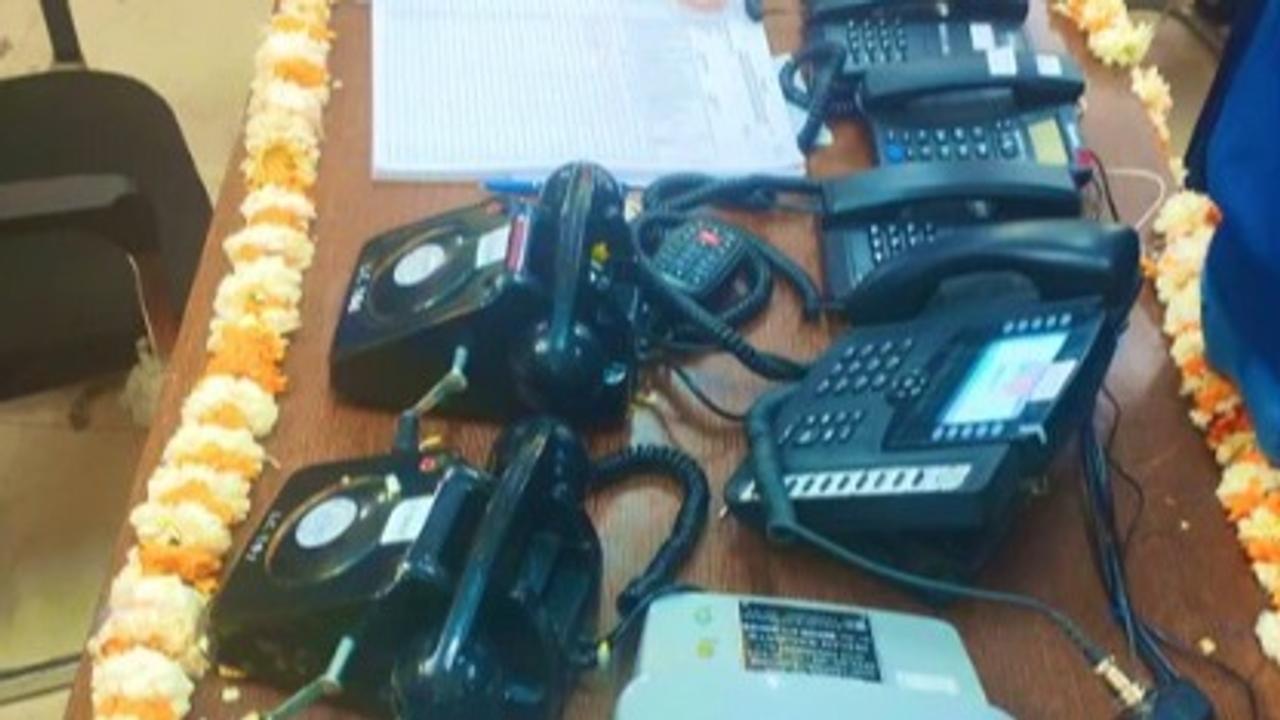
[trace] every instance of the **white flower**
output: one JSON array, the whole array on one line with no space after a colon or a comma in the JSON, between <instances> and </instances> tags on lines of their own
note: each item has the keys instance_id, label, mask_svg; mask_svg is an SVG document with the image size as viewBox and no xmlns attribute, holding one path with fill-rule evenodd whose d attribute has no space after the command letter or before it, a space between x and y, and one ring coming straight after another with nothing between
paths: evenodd
<instances>
[{"instance_id":1,"label":"white flower","mask_svg":"<svg viewBox=\"0 0 1280 720\"><path fill-rule=\"evenodd\" d=\"M178 663L159 652L146 648L136 648L111 656L94 665L92 677L92 698L95 720L137 720L137 715L129 711L128 702L160 701L167 704L175 717L183 717L190 709L189 699L195 687Z\"/></svg>"}]
</instances>

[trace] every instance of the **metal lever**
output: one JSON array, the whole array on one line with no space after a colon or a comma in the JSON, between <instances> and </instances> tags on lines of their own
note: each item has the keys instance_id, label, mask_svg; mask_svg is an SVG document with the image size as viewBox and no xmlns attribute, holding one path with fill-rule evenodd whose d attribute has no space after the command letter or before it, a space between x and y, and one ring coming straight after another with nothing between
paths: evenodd
<instances>
[{"instance_id":1,"label":"metal lever","mask_svg":"<svg viewBox=\"0 0 1280 720\"><path fill-rule=\"evenodd\" d=\"M342 691L341 676L356 647L356 642L352 635L344 635L339 642L328 667L324 673L298 691L275 708L264 715L262 720L284 720L300 713L324 698L338 694Z\"/></svg>"},{"instance_id":2,"label":"metal lever","mask_svg":"<svg viewBox=\"0 0 1280 720\"><path fill-rule=\"evenodd\" d=\"M453 364L449 372L428 390L426 394L413 405L410 412L416 416L421 417L440 405L450 396L463 392L468 388L468 383L465 373L465 368L468 358L468 349L464 346L459 346L455 351Z\"/></svg>"}]
</instances>

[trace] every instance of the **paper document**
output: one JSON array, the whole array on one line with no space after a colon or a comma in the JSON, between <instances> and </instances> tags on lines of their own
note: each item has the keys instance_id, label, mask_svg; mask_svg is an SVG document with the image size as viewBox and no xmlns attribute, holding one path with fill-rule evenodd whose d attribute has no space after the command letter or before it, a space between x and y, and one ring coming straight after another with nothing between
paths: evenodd
<instances>
[{"instance_id":1,"label":"paper document","mask_svg":"<svg viewBox=\"0 0 1280 720\"><path fill-rule=\"evenodd\" d=\"M565 162L584 159L600 162L625 182L639 184L676 170L731 174L750 172L801 173L803 166L762 27L747 17L740 0L724 0L722 10L698 10L707 0L373 0L373 172L376 180L540 178Z\"/></svg>"}]
</instances>

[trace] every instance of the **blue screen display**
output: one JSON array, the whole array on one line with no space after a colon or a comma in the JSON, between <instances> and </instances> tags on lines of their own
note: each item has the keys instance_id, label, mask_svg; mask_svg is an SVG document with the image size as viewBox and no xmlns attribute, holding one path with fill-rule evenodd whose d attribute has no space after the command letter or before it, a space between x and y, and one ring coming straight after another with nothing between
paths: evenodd
<instances>
[{"instance_id":1,"label":"blue screen display","mask_svg":"<svg viewBox=\"0 0 1280 720\"><path fill-rule=\"evenodd\" d=\"M1068 333L1064 331L1004 338L991 343L982 352L969 371L957 393L947 406L942 419L945 424L952 425L1008 421L1019 417L1030 398L1067 340Z\"/></svg>"}]
</instances>

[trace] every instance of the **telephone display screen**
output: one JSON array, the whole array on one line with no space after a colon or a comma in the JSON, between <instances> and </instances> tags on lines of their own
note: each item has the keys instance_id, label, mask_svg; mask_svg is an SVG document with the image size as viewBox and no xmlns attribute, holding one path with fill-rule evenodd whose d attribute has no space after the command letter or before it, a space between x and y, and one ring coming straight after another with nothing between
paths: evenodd
<instances>
[{"instance_id":1,"label":"telephone display screen","mask_svg":"<svg viewBox=\"0 0 1280 720\"><path fill-rule=\"evenodd\" d=\"M959 390L946 407L943 418L944 425L956 425L1009 421L1019 417L1029 400L1033 397L1040 382L1068 338L1068 332L1051 332L1000 339L989 344L981 353L962 382Z\"/></svg>"},{"instance_id":2,"label":"telephone display screen","mask_svg":"<svg viewBox=\"0 0 1280 720\"><path fill-rule=\"evenodd\" d=\"M1065 146L1056 119L1049 118L1029 124L1028 131L1036 159L1039 163L1048 165L1065 166L1068 162Z\"/></svg>"}]
</instances>

